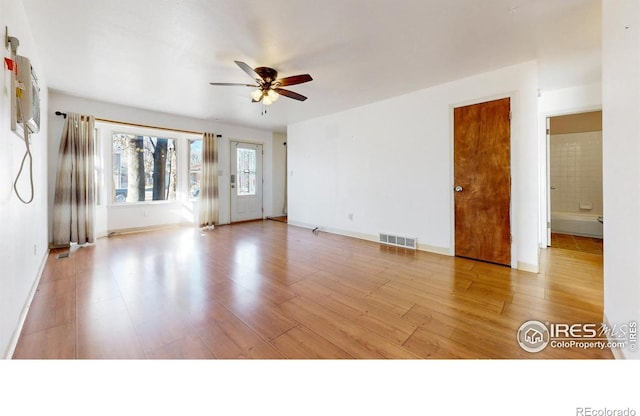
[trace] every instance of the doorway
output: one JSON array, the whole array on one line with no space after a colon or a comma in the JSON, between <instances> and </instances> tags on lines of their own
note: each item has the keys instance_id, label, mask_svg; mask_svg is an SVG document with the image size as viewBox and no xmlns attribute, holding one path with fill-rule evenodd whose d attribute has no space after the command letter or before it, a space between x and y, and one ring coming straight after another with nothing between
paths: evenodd
<instances>
[{"instance_id":1,"label":"doorway","mask_svg":"<svg viewBox=\"0 0 640 416\"><path fill-rule=\"evenodd\" d=\"M603 221L602 154L602 111L592 111L581 113L551 117L547 120L548 158L548 180L549 192L548 215L548 241L550 246L598 254L602 254Z\"/></svg>"},{"instance_id":2,"label":"doorway","mask_svg":"<svg viewBox=\"0 0 640 416\"><path fill-rule=\"evenodd\" d=\"M231 223L236 222L254 220L263 218L263 180L262 176L263 152L262 144L256 144L231 141L231 160L230 167L231 173L230 177L231 183L230 187L231 193Z\"/></svg>"},{"instance_id":3,"label":"doorway","mask_svg":"<svg viewBox=\"0 0 640 416\"><path fill-rule=\"evenodd\" d=\"M498 100L455 108L454 113L454 187L455 255L510 266L511 262L511 239L510 216L511 195L510 162L510 97Z\"/></svg>"}]
</instances>

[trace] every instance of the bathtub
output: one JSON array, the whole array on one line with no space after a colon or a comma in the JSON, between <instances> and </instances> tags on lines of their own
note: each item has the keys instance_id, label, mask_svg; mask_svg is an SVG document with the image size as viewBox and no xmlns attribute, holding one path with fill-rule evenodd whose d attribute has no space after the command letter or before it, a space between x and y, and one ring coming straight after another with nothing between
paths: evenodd
<instances>
[{"instance_id":1,"label":"bathtub","mask_svg":"<svg viewBox=\"0 0 640 416\"><path fill-rule=\"evenodd\" d=\"M551 230L555 233L602 238L603 234L603 224L598 220L599 216L591 214L572 213L562 212L552 212L551 217Z\"/></svg>"}]
</instances>

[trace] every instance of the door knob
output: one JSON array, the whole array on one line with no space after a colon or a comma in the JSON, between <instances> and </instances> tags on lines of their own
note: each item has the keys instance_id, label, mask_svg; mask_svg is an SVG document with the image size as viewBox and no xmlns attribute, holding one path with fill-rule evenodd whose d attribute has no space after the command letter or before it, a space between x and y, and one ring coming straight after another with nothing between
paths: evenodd
<instances>
[{"instance_id":1,"label":"door knob","mask_svg":"<svg viewBox=\"0 0 640 416\"><path fill-rule=\"evenodd\" d=\"M462 192L463 188L462 186L458 185L459 186L455 186L454 190L456 191L454 192Z\"/></svg>"}]
</instances>

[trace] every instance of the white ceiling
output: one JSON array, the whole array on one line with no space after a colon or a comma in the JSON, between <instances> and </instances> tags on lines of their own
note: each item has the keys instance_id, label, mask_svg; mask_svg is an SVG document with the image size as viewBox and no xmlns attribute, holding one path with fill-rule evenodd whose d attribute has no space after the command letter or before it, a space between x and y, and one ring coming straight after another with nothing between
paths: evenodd
<instances>
[{"instance_id":1,"label":"white ceiling","mask_svg":"<svg viewBox=\"0 0 640 416\"><path fill-rule=\"evenodd\" d=\"M286 124L339 111L531 59L539 59L540 88L545 90L598 82L601 76L600 52L601 4L599 0L189 0L23 0L49 87L67 94L157 111L277 131L286 131ZM311 73L315 81L287 88L310 97L304 103L282 97L261 116L261 105L250 102L248 87L213 87L208 82L252 82L234 63L234 59L244 61L251 66L272 66L283 76Z\"/></svg>"}]
</instances>

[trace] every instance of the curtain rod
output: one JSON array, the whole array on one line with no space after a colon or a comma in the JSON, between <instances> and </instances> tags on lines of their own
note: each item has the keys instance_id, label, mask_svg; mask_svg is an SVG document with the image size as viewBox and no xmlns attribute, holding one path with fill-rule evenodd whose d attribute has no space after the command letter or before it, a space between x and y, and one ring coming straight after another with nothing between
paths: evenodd
<instances>
[{"instance_id":1,"label":"curtain rod","mask_svg":"<svg viewBox=\"0 0 640 416\"><path fill-rule=\"evenodd\" d=\"M159 129L183 133L191 134L195 134L202 135L203 132L192 131L172 128L162 127L142 124L126 122L102 118L95 117L95 120L98 121L110 123L126 125L136 127ZM55 115L65 118L68 116L65 112L56 111ZM216 137L221 139L222 135L218 134L217 133Z\"/></svg>"}]
</instances>

